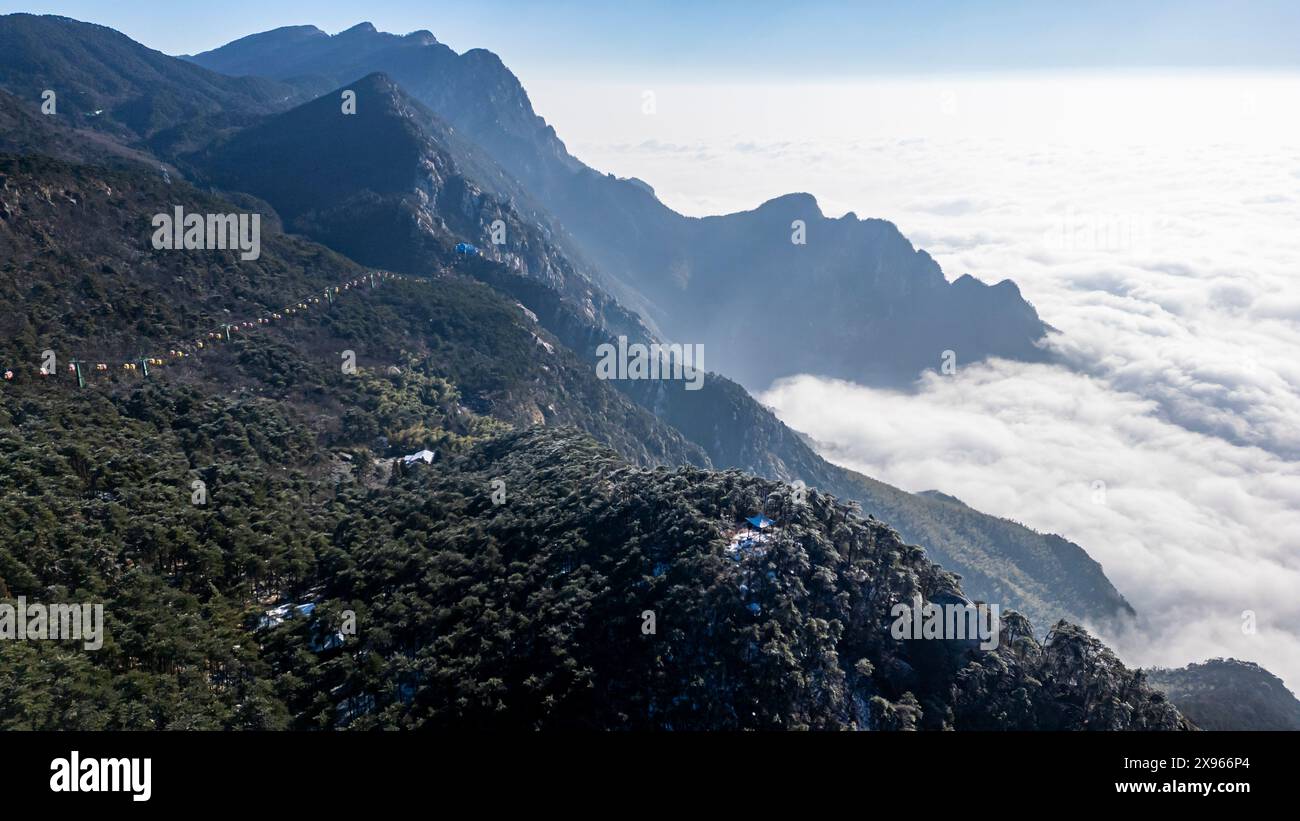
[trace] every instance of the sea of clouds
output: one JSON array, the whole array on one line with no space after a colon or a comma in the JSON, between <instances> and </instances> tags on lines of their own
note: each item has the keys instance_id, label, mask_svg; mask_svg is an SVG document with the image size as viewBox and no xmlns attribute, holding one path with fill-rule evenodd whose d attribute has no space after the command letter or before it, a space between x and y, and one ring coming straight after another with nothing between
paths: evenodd
<instances>
[{"instance_id":1,"label":"sea of clouds","mask_svg":"<svg viewBox=\"0 0 1300 821\"><path fill-rule=\"evenodd\" d=\"M967 272L990 283L1011 277L1050 325L1062 365L961 361L954 376L927 374L909 391L888 391L804 374L781 380L758 395L790 425L813 436L826 458L910 490L942 489L979 509L1068 537L1088 550L1142 616L1136 630L1105 637L1129 664L1175 666L1224 655L1257 661L1300 690L1300 76L1223 73L1068 74L864 79L851 82L644 83L542 87L536 103L579 157L600 169L647 180L668 205L692 215L744 210L791 190L813 193L826 213L888 218L941 264L950 280ZM1243 632L1243 612L1254 613L1256 633Z\"/></svg>"}]
</instances>

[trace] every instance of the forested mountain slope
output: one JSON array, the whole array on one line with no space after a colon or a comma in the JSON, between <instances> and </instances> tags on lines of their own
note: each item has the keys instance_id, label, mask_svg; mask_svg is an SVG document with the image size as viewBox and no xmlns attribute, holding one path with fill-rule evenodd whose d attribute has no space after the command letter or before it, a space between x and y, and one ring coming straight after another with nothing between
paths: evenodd
<instances>
[{"instance_id":1,"label":"forested mountain slope","mask_svg":"<svg viewBox=\"0 0 1300 821\"><path fill-rule=\"evenodd\" d=\"M31 156L0 158L0 299L6 304L0 358L13 373L0 390L0 596L104 603L105 645L91 654L59 642L0 642L0 725L12 728L508 727L1180 728L1187 725L1173 708L1093 639L1063 624L1041 645L1021 618L1007 617L1002 648L990 653L890 639L881 614L902 596L953 592L957 582L888 530L816 492L795 503L789 486L740 474L650 466L709 460L668 427L592 375L560 342L500 292L449 269L430 279L379 278L312 242L281 235L268 217L258 260L241 260L237 251L166 252L150 248L151 214L178 206L200 213L242 209L147 168L104 169ZM738 562L724 553L725 536L740 516L762 510L783 525L767 550ZM176 349L189 352L144 374L120 366ZM436 451L430 464L389 460L422 446ZM84 389L65 368L72 356L91 366ZM39 373L45 349L60 357L56 373ZM662 621L639 645L647 608ZM598 445L566 424L582 425L621 452ZM358 354L355 373L339 367L346 350ZM339 630L348 610L357 629Z\"/></svg>"},{"instance_id":2,"label":"forested mountain slope","mask_svg":"<svg viewBox=\"0 0 1300 821\"><path fill-rule=\"evenodd\" d=\"M325 429L336 429L356 397L342 371L344 351L353 351L360 367L405 367L412 360L430 374L454 382L466 407L512 424L569 424L588 430L633 460L653 464L709 463L701 451L604 382L545 331L524 309L482 284L448 271L436 280L396 282L343 294L331 306L324 291L365 275L368 270L319 245L277 233L274 218L264 223L260 259L240 261L237 251L185 252L153 250L151 216L178 206L198 214L242 211L234 204L149 172L75 166L40 157L0 157L0 299L16 309L0 315L0 360L16 372L15 386L37 380L44 350L55 351L60 372L48 381L62 385L73 379L65 370L75 356L87 361L95 380L123 382L141 377L123 372L121 365L158 354L169 360L157 377L224 385L225 392L244 390L315 405ZM225 326L272 316L281 315L273 323L234 331L231 344L208 337ZM174 361L168 353L179 346L194 355ZM102 375L93 366L112 364Z\"/></svg>"},{"instance_id":3,"label":"forested mountain slope","mask_svg":"<svg viewBox=\"0 0 1300 821\"><path fill-rule=\"evenodd\" d=\"M257 116L284 108L325 90L308 83L301 87L262 78L230 78L148 48L112 29L63 17L12 14L0 16L0 86L27 102L40 104L46 91L54 91L55 115L71 126L97 129L124 140L167 152L183 150L206 141L224 129L251 122Z\"/></svg>"},{"instance_id":4,"label":"forested mountain slope","mask_svg":"<svg viewBox=\"0 0 1300 821\"><path fill-rule=\"evenodd\" d=\"M411 471L392 485L342 500L346 509L366 512L344 530L326 559L328 611L357 606L359 618L389 624L337 657L305 660L296 712L323 726L410 727L689 729L1186 729L1176 710L1087 633L1061 622L1041 645L1022 616L1006 615L999 649L987 653L949 643L894 640L887 629L892 605L919 593L927 598L959 589L954 580L880 522L860 519L851 509L818 492L796 500L790 487L733 471L637 469L581 436L537 428L484 442L442 469ZM759 511L776 518L779 527L758 549L728 553L723 546L739 522ZM313 628L302 623L281 630L302 643ZM490 490L501 481L506 498L494 503Z\"/></svg>"},{"instance_id":5,"label":"forested mountain slope","mask_svg":"<svg viewBox=\"0 0 1300 821\"><path fill-rule=\"evenodd\" d=\"M1281 680L1256 664L1232 659L1212 659L1202 663L1194 663L1179 669L1154 668L1146 671L1152 686L1165 692L1183 714L1203 730L1300 730L1300 702Z\"/></svg>"}]
</instances>

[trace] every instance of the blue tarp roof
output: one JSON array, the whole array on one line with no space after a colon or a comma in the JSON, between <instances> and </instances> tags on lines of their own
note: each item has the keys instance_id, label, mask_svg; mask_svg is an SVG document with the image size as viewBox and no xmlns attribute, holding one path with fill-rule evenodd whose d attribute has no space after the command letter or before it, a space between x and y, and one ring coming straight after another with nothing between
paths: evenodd
<instances>
[{"instance_id":1,"label":"blue tarp roof","mask_svg":"<svg viewBox=\"0 0 1300 821\"><path fill-rule=\"evenodd\" d=\"M760 529L766 528L774 523L773 521L762 515L751 517L749 517L746 521L750 524Z\"/></svg>"}]
</instances>

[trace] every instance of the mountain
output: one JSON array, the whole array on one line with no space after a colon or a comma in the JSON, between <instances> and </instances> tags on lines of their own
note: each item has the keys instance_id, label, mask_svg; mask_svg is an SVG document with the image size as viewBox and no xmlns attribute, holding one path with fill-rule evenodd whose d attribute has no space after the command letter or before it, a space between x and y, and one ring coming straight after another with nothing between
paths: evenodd
<instances>
[{"instance_id":1,"label":"mountain","mask_svg":"<svg viewBox=\"0 0 1300 821\"><path fill-rule=\"evenodd\" d=\"M257 115L274 111L305 97L308 92L281 82L259 78L231 78L145 47L112 29L63 17L11 14L0 17L0 86L20 98L39 105L46 90L55 91L56 118L69 125L100 130L129 142L146 143L164 151L185 149L232 125L245 124Z\"/></svg>"},{"instance_id":2,"label":"mountain","mask_svg":"<svg viewBox=\"0 0 1300 821\"><path fill-rule=\"evenodd\" d=\"M891 523L909 543L923 545L933 560L962 576L964 587L978 599L1003 603L1028 615L1034 623L1047 624L1061 618L1105 628L1134 616L1134 610L1110 582L1102 568L1082 547L1055 534L1040 534L1019 523L981 513L950 496L933 491L914 494L825 461L805 437L787 426L734 382L716 373L707 373L699 390L685 391L678 382L617 380L611 384L700 447L715 467L741 470L771 479L804 484L861 504L863 511ZM545 328L589 363L597 359L597 345L612 342L610 334L542 283L484 264L473 265L474 275L525 304Z\"/></svg>"},{"instance_id":3,"label":"mountain","mask_svg":"<svg viewBox=\"0 0 1300 821\"><path fill-rule=\"evenodd\" d=\"M707 329L691 340L703 340L711 369L761 384L769 367L790 371L811 370L861 378L861 340L839 339L818 350L818 334L783 314L781 322L754 322L773 305L784 306L814 297L792 293L806 289L807 282L777 274L763 281L764 264L826 247L863 249L817 267L815 326L880 335L866 350L884 350L904 339L903 348L919 353L900 369L891 366L870 379L894 380L936 363L942 350L974 351L994 337L1009 340L1037 322L1031 309L1019 311L1022 321L1010 321L998 301L1019 302L1019 293L1009 281L988 289L969 276L948 284L929 256L914 250L892 225L878 220L823 220L811 196L794 195L776 200L748 214L698 220L679 218L659 205L646 185L629 184L628 198L639 204L626 231L663 236L687 229L711 283L725 280L729 271L744 271L749 284L731 294L688 281L681 285L692 296L672 311L681 322ZM1039 622L1061 617L1101 624L1132 614L1132 609L1082 548L1060 537L1035 533L1020 525L940 500L924 499L831 465L735 385L710 375L702 392L685 392L650 383L619 386L707 451L713 464L818 487L860 502L866 510L890 521L911 541L929 546L938 561L961 574L976 595L1022 609ZM460 55L426 36L394 37L363 26L332 37L310 27L263 33L193 59L218 71L290 76L316 73L346 84L347 74L382 64L402 86L477 139L521 177L535 179L563 165L566 174L586 180L593 197L624 184L584 170L532 110L521 85L494 57L480 50ZM268 176L280 175L294 185L294 175L265 166L320 154L304 135L334 133L337 106L319 102L318 118L282 116L243 138L244 151L223 164L242 169L250 185L269 185ZM377 107L379 112L420 111L417 128L446 132L438 117L411 101ZM788 223L806 217L811 235L821 230L825 245L790 246ZM968 312L991 321L983 343L967 335L960 316ZM569 347L591 354L606 338L583 330L584 340L567 335ZM851 310L861 298L888 315L874 319ZM326 150L334 168L350 169L347 153ZM852 274L870 252L871 283ZM275 163L253 156L266 144L278 146ZM610 247L631 248L622 232L607 234ZM518 158L533 156L538 143L548 161L521 165ZM729 300L749 300L743 310L715 310ZM745 339L746 328L762 328L761 339ZM464 236L483 236L482 224L471 226ZM366 261L392 263L391 258L362 254ZM337 242L324 230L314 235L328 244ZM751 353L763 363L757 371L749 367ZM402 93L384 84L385 99ZM891 289L890 299L878 300L879 289ZM521 296L535 313L544 314L537 304ZM924 340L947 339L937 349ZM556 206L548 183L546 204ZM726 353L744 350L743 362ZM802 365L779 364L794 356ZM501 139L500 128L518 139ZM1039 355L1022 350L1021 359Z\"/></svg>"},{"instance_id":4,"label":"mountain","mask_svg":"<svg viewBox=\"0 0 1300 821\"><path fill-rule=\"evenodd\" d=\"M1125 621L1134 615L1134 610L1108 579L1101 566L1080 546L1054 534L1040 534L1018 523L979 512L949 496L932 492L913 494L825 461L805 439L748 395L740 385L711 373L699 391L672 390L653 382L629 383L627 390L639 402L704 449L715 467L740 469L789 482L798 482L860 504L863 511L893 525L907 542L924 546L933 560L961 576L964 588L973 596L1019 610L1041 625L1063 618L1103 627Z\"/></svg>"},{"instance_id":5,"label":"mountain","mask_svg":"<svg viewBox=\"0 0 1300 821\"><path fill-rule=\"evenodd\" d=\"M368 512L331 550L321 607L332 611L359 602L358 618L398 626L361 640L344 654L377 658L372 665L309 658L296 664L294 713L314 715L317 726L363 728L718 730L765 729L1188 729L1178 711L1087 633L1062 622L1039 644L1023 616L1008 615L999 647L986 653L939 642L894 639L886 628L892 606L916 594L934 598L956 590L955 582L880 522L864 521L831 497L816 493L797 503L789 486L734 472L637 470L585 438L535 427L484 443L438 471L411 472L389 487L357 496L349 508ZM728 553L724 546L743 518L760 511L779 518L780 529L755 548ZM283 628L284 656L319 627L301 623ZM507 504L495 505L479 490L497 479L508 489Z\"/></svg>"},{"instance_id":6,"label":"mountain","mask_svg":"<svg viewBox=\"0 0 1300 821\"><path fill-rule=\"evenodd\" d=\"M423 275L458 258L453 245L464 240L483 242L494 219L506 222L507 243L481 246L482 255L459 260L458 267L516 298L579 357L594 364L598 347L620 333L648 339L640 322L586 278L545 229L518 212L509 194L494 194L462 170L484 160L465 157L442 123L384 75L370 75L347 85L357 93L357 115L341 115L338 91L262 121L184 161L226 189L249 191L271 202L290 227L366 264ZM1058 537L1040 535L1019 525L936 500L918 497L830 464L734 382L710 372L699 391L685 391L679 382L616 380L611 383L701 448L715 467L743 469L773 479L802 482L861 503L865 510L893 523L907 538L932 549L937 560L962 575L973 594L1023 611L1040 624L1063 618L1100 625L1132 614L1132 609L1082 548Z\"/></svg>"},{"instance_id":7,"label":"mountain","mask_svg":"<svg viewBox=\"0 0 1300 821\"><path fill-rule=\"evenodd\" d=\"M1185 716L1203 730L1300 730L1300 703L1280 679L1254 663L1220 658L1175 669L1156 668L1145 671L1152 686L1163 691Z\"/></svg>"},{"instance_id":8,"label":"mountain","mask_svg":"<svg viewBox=\"0 0 1300 821\"><path fill-rule=\"evenodd\" d=\"M338 433L352 406L373 403L351 380L339 379L340 351L353 350L362 364L418 369L457 386L456 405L507 423L571 425L586 430L633 461L646 464L709 464L702 451L603 381L539 325L526 309L475 281L447 270L436 282L401 284L374 292L364 316L351 315L353 304L341 299L319 325L297 319L299 301L324 299L324 290L364 275L367 269L321 246L277 232L274 221L264 222L259 260L239 260L237 251L155 251L150 247L151 217L180 206L188 213L219 214L261 210L251 198L246 208L151 172L72 165L41 157L0 157L0 301L16 308L0 316L0 356L21 382L31 379L46 349L56 352L61 373L74 356L95 363L112 363L112 380L121 377L120 366L149 354L182 348L202 357L228 389L302 402L333 421L321 427L354 442L358 433ZM273 311L299 335L294 349L273 332L240 338L234 354L196 345L225 324L268 316ZM378 454L387 458L431 444L420 440L418 419L405 411L371 433L388 441ZM190 358L168 365L188 379Z\"/></svg>"},{"instance_id":9,"label":"mountain","mask_svg":"<svg viewBox=\"0 0 1300 821\"><path fill-rule=\"evenodd\" d=\"M619 333L648 339L650 329L590 278L601 276L573 249L548 212L489 154L381 74L347 78L336 90L280 113L245 113L241 125L229 124L212 134L200 127L189 152L170 142L168 155L191 177L217 182L239 201L248 189L275 204L244 203L269 217L281 210L289 230L309 236L368 265L428 275L451 265L517 300L589 367L597 346ZM1041 625L1062 618L1102 626L1132 610L1080 546L970 509L927 500L825 462L811 446L729 380L710 373L702 391L665 390L664 383L612 382L615 387L665 421L654 425L644 419L619 437L611 420L602 439L636 460L662 460L673 450L677 464L709 464L750 471L767 478L801 482L861 503L866 511L897 526L906 540L926 546L937 561L961 575L972 595L1019 609ZM61 18L3 17L10 28L36 24L53 29L52 40L85 40L148 57L120 62L125 86L148 90L154 74L181 76L197 69L146 49L106 29ZM127 152L109 134L56 128L69 122L33 114L33 106L13 103L0 110L25 125L7 137L16 149L22 132L26 147L62 145L67 158L80 161ZM488 53L459 56L447 49L425 48L427 36L406 39L412 55L441 54L447 59L445 94L455 93L453 65L475 77ZM520 401L512 418L545 418L548 406L564 409L565 403ZM339 97L344 85L359 94L357 114L342 115ZM493 219L506 221L508 242L499 247L486 240ZM364 56L371 34L360 29L342 54ZM477 244L482 256L457 259L453 246L464 239ZM635 430L648 432L648 453L636 455ZM267 36L266 51L290 53L277 37ZM494 91L497 98L512 97L517 81ZM716 347L706 347L708 366L716 369ZM156 166L162 163L136 151L133 158ZM685 436L681 445L667 445L678 430ZM578 425L595 431L595 416ZM185 132L190 125L181 120L171 130ZM200 115L198 123L224 115Z\"/></svg>"},{"instance_id":10,"label":"mountain","mask_svg":"<svg viewBox=\"0 0 1300 821\"><path fill-rule=\"evenodd\" d=\"M546 224L519 210L530 207L516 183L476 147L461 141L447 126L382 74L372 74L284 113L269 117L184 159L224 189L250 192L270 202L294 231L316 239L366 264L426 274L462 255L454 247L468 241L477 255L547 284L579 305L590 319L617 332L641 337L647 333L639 319L595 287L555 242ZM342 114L341 100L344 89L356 94L356 114ZM499 222L501 243L493 242L493 224Z\"/></svg>"},{"instance_id":11,"label":"mountain","mask_svg":"<svg viewBox=\"0 0 1300 821\"><path fill-rule=\"evenodd\" d=\"M39 113L39 103L29 104L0 88L0 153L17 154L40 153L72 162L86 163L91 162L107 165L161 166L159 162L148 154L128 148L111 138L87 129L70 129L61 126L47 116Z\"/></svg>"},{"instance_id":12,"label":"mountain","mask_svg":"<svg viewBox=\"0 0 1300 821\"><path fill-rule=\"evenodd\" d=\"M257 260L230 250L165 251L150 247L151 216L178 205L192 213L242 213L267 206L246 194L232 201L142 167L99 167L37 156L0 158L0 361L15 374L0 384L0 598L103 602L107 629L98 652L76 652L59 642L0 642L0 726L11 729L609 728L614 729L1189 729L1175 707L1081 628L1059 622L1041 642L1023 616L1005 612L999 646L983 651L958 643L894 639L887 628L898 601L960 595L960 583L890 529L817 490L797 499L790 485L708 467L674 431L603 381L511 297L450 265L425 279L374 272L306 238L284 235L269 216ZM730 554L727 539L743 515L777 516L779 525L757 548ZM73 356L95 364L83 389L65 369ZM147 373L121 366L154 354L166 359ZM46 348L61 358L54 374L36 370ZM423 446L435 450L428 463L395 458ZM356 352L356 371L340 368L340 352Z\"/></svg>"},{"instance_id":13,"label":"mountain","mask_svg":"<svg viewBox=\"0 0 1300 821\"><path fill-rule=\"evenodd\" d=\"M555 163L542 162L533 171L539 175L562 165L572 172L584 167L569 155L550 127L534 113L521 84L492 52L476 48L461 54L438 42L428 30L401 36L378 32L371 23L362 23L331 37L313 26L286 27L244 37L220 48L184 59L226 75L295 78L309 77L336 87L375 72L383 72L510 168L523 168L533 145L545 145ZM531 175L515 173L522 181Z\"/></svg>"},{"instance_id":14,"label":"mountain","mask_svg":"<svg viewBox=\"0 0 1300 821\"><path fill-rule=\"evenodd\" d=\"M459 55L424 31L398 38L364 23L332 37L309 27L279 29L248 37L188 59L222 73L284 79L309 75L340 83L379 70L484 148L557 218L602 276L601 284L669 340L705 344L714 367L754 389L782 376L808 372L874 384L906 385L924 368L938 368L944 351L953 350L962 364L994 356L1041 362L1048 356L1041 344L1049 329L1009 279L990 287L967 274L950 283L930 256L913 248L892 224L879 219L827 218L809 194L790 194L743 213L698 219L685 217L664 206L645 183L598 173L571 156L554 131L534 112L524 88L497 56L478 48ZM803 222L805 245L792 242L796 219Z\"/></svg>"}]
</instances>

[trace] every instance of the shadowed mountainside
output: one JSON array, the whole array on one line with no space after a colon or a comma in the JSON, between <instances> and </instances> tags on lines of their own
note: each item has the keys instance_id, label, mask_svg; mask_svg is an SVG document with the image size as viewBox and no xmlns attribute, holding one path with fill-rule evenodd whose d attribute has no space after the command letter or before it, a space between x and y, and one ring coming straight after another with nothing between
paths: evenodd
<instances>
[{"instance_id":1,"label":"shadowed mountainside","mask_svg":"<svg viewBox=\"0 0 1300 821\"><path fill-rule=\"evenodd\" d=\"M0 17L0 85L25 101L39 104L46 89L55 92L56 117L73 126L101 130L128 142L144 143L165 153L208 140L214 132L251 122L256 116L277 110L324 91L307 84L305 89L258 77L232 78L149 49L112 29L63 17L13 14Z\"/></svg>"}]
</instances>

